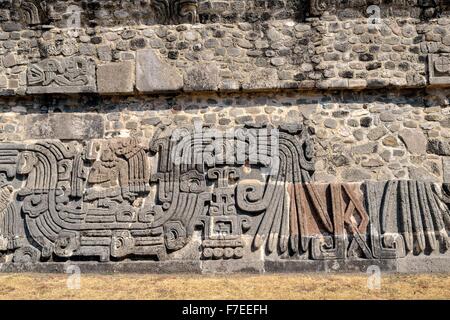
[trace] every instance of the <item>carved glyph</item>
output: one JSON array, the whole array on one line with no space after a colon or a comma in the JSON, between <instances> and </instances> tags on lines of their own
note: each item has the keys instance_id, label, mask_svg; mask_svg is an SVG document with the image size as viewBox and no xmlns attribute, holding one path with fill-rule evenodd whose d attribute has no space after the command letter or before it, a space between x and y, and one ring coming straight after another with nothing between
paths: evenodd
<instances>
[{"instance_id":1,"label":"carved glyph","mask_svg":"<svg viewBox=\"0 0 450 320\"><path fill-rule=\"evenodd\" d=\"M57 57L45 59L38 63L30 64L28 68L27 75L28 87L27 92L31 94L36 93L60 93L83 92L95 92L96 88L95 79L95 65L93 61L82 57L75 56L64 58Z\"/></svg>"},{"instance_id":2,"label":"carved glyph","mask_svg":"<svg viewBox=\"0 0 450 320\"><path fill-rule=\"evenodd\" d=\"M450 54L429 54L428 60L429 76L429 81L431 85L445 85L450 83Z\"/></svg>"}]
</instances>

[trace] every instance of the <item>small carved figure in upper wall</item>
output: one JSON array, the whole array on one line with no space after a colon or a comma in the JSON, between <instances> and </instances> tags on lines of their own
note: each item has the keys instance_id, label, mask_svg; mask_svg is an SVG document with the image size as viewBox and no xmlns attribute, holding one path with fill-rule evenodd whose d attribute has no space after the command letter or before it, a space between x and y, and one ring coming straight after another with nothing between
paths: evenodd
<instances>
[{"instance_id":1,"label":"small carved figure in upper wall","mask_svg":"<svg viewBox=\"0 0 450 320\"><path fill-rule=\"evenodd\" d=\"M27 0L29 1L19 0L12 2L11 14L12 16L31 27L50 24L50 23L58 20L62 17L56 12L54 5L45 1Z\"/></svg>"},{"instance_id":2,"label":"small carved figure in upper wall","mask_svg":"<svg viewBox=\"0 0 450 320\"><path fill-rule=\"evenodd\" d=\"M198 21L198 0L152 0L151 3L152 8L154 8L157 19L160 23L165 24L195 23L199 22Z\"/></svg>"}]
</instances>

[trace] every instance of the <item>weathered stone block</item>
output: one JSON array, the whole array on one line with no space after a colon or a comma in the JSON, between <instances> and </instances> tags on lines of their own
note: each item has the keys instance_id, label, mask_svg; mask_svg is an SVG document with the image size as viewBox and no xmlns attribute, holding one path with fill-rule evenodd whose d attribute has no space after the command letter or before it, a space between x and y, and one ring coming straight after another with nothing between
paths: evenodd
<instances>
[{"instance_id":1,"label":"weathered stone block","mask_svg":"<svg viewBox=\"0 0 450 320\"><path fill-rule=\"evenodd\" d=\"M425 168L416 166L412 166L408 168L409 174L409 178L413 180L428 182L436 183L440 182L438 178L426 170Z\"/></svg>"},{"instance_id":2,"label":"weathered stone block","mask_svg":"<svg viewBox=\"0 0 450 320\"><path fill-rule=\"evenodd\" d=\"M427 144L427 140L425 136L421 131L417 130L408 129L404 129L399 132L399 137L403 142L410 153L419 155L422 154L426 154Z\"/></svg>"},{"instance_id":3,"label":"weathered stone block","mask_svg":"<svg viewBox=\"0 0 450 320\"><path fill-rule=\"evenodd\" d=\"M443 157L443 182L446 183L450 183L450 157Z\"/></svg>"},{"instance_id":4,"label":"weathered stone block","mask_svg":"<svg viewBox=\"0 0 450 320\"><path fill-rule=\"evenodd\" d=\"M10 14L9 10L0 9L0 21L8 21L10 18Z\"/></svg>"},{"instance_id":5,"label":"weathered stone block","mask_svg":"<svg viewBox=\"0 0 450 320\"><path fill-rule=\"evenodd\" d=\"M245 90L259 90L264 89L275 88L279 87L278 75L275 69L269 68L258 68L250 74L250 81L246 81L241 87Z\"/></svg>"},{"instance_id":6,"label":"weathered stone block","mask_svg":"<svg viewBox=\"0 0 450 320\"><path fill-rule=\"evenodd\" d=\"M350 168L352 169L345 169L342 174L342 178L346 181L351 182L355 182L367 180L371 178L370 172L368 170L362 169Z\"/></svg>"},{"instance_id":7,"label":"weathered stone block","mask_svg":"<svg viewBox=\"0 0 450 320\"><path fill-rule=\"evenodd\" d=\"M164 61L151 49L146 49L137 51L136 68L136 87L138 91L148 93L161 92L178 91L183 88L183 79L178 69Z\"/></svg>"},{"instance_id":8,"label":"weathered stone block","mask_svg":"<svg viewBox=\"0 0 450 320\"><path fill-rule=\"evenodd\" d=\"M16 65L17 63L17 59L15 55L13 54L8 54L4 56L2 60L3 60L3 66L6 68L10 68Z\"/></svg>"},{"instance_id":9,"label":"weathered stone block","mask_svg":"<svg viewBox=\"0 0 450 320\"><path fill-rule=\"evenodd\" d=\"M184 87L185 91L214 91L218 90L220 82L219 69L214 65L200 65L191 68L187 70L184 79L185 86Z\"/></svg>"},{"instance_id":10,"label":"weathered stone block","mask_svg":"<svg viewBox=\"0 0 450 320\"><path fill-rule=\"evenodd\" d=\"M124 62L110 63L98 65L97 70L97 82L98 92L101 94L112 94L131 93L134 91L135 77L135 65L134 61L122 61Z\"/></svg>"},{"instance_id":11,"label":"weathered stone block","mask_svg":"<svg viewBox=\"0 0 450 320\"><path fill-rule=\"evenodd\" d=\"M7 79L5 75L0 75L0 88L6 88L8 83Z\"/></svg>"},{"instance_id":12,"label":"weathered stone block","mask_svg":"<svg viewBox=\"0 0 450 320\"><path fill-rule=\"evenodd\" d=\"M104 134L104 121L102 116L94 114L74 114L66 113L62 114L51 114L29 115L27 121L27 137L31 139L50 139L73 140L80 140L102 138Z\"/></svg>"},{"instance_id":13,"label":"weathered stone block","mask_svg":"<svg viewBox=\"0 0 450 320\"><path fill-rule=\"evenodd\" d=\"M450 156L450 144L448 141L444 141L437 139L429 139L427 145L427 151L430 153L442 156Z\"/></svg>"}]
</instances>

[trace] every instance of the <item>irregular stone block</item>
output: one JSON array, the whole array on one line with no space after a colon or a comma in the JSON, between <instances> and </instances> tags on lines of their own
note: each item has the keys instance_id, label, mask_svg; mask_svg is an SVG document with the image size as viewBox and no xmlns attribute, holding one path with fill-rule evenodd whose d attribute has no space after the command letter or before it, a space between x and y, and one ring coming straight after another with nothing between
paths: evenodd
<instances>
[{"instance_id":1,"label":"irregular stone block","mask_svg":"<svg viewBox=\"0 0 450 320\"><path fill-rule=\"evenodd\" d=\"M427 151L430 153L442 156L450 156L450 145L448 141L444 141L437 139L429 139L428 142L427 147Z\"/></svg>"},{"instance_id":2,"label":"irregular stone block","mask_svg":"<svg viewBox=\"0 0 450 320\"><path fill-rule=\"evenodd\" d=\"M8 21L10 18L10 12L8 10L0 9L0 21Z\"/></svg>"},{"instance_id":3,"label":"irregular stone block","mask_svg":"<svg viewBox=\"0 0 450 320\"><path fill-rule=\"evenodd\" d=\"M134 61L124 61L122 62L110 63L99 65L97 67L97 82L98 92L101 94L112 94L131 93L134 91L135 77L135 65Z\"/></svg>"},{"instance_id":4,"label":"irregular stone block","mask_svg":"<svg viewBox=\"0 0 450 320\"><path fill-rule=\"evenodd\" d=\"M150 49L146 49L137 51L136 68L136 87L138 91L148 93L178 91L183 88L183 79L178 69L163 61L158 57L154 50Z\"/></svg>"},{"instance_id":5,"label":"irregular stone block","mask_svg":"<svg viewBox=\"0 0 450 320\"><path fill-rule=\"evenodd\" d=\"M378 149L378 144L375 142L370 142L365 144L352 147L351 150L352 153L361 154L369 154L376 153Z\"/></svg>"},{"instance_id":6,"label":"irregular stone block","mask_svg":"<svg viewBox=\"0 0 450 320\"><path fill-rule=\"evenodd\" d=\"M22 26L20 23L12 22L4 22L6 23L2 23L1 28L2 26L3 31L8 32L20 31L22 30Z\"/></svg>"},{"instance_id":7,"label":"irregular stone block","mask_svg":"<svg viewBox=\"0 0 450 320\"><path fill-rule=\"evenodd\" d=\"M65 93L73 93L96 92L95 69L95 63L88 59L82 57L58 58L48 58L36 64L30 64L28 68L27 77L28 86L27 93L32 94Z\"/></svg>"},{"instance_id":8,"label":"irregular stone block","mask_svg":"<svg viewBox=\"0 0 450 320\"><path fill-rule=\"evenodd\" d=\"M450 157L444 157L443 160L443 182L448 184L449 182L450 184Z\"/></svg>"},{"instance_id":9,"label":"irregular stone block","mask_svg":"<svg viewBox=\"0 0 450 320\"><path fill-rule=\"evenodd\" d=\"M376 141L383 137L387 132L387 130L384 126L380 126L376 128L370 130L367 136L369 140L374 141Z\"/></svg>"},{"instance_id":10,"label":"irregular stone block","mask_svg":"<svg viewBox=\"0 0 450 320\"><path fill-rule=\"evenodd\" d=\"M80 140L102 138L104 134L104 120L102 116L94 114L76 114L62 113L60 114L51 114L29 115L27 121L27 137L31 139L51 139L74 140Z\"/></svg>"},{"instance_id":11,"label":"irregular stone block","mask_svg":"<svg viewBox=\"0 0 450 320\"><path fill-rule=\"evenodd\" d=\"M403 142L410 153L418 155L422 154L426 154L427 144L427 140L425 136L421 131L417 130L408 129L404 129L399 132L399 137Z\"/></svg>"},{"instance_id":12,"label":"irregular stone block","mask_svg":"<svg viewBox=\"0 0 450 320\"><path fill-rule=\"evenodd\" d=\"M342 174L342 178L346 181L351 182L355 182L367 180L371 178L371 176L370 171L360 169L353 168L349 169L345 169Z\"/></svg>"},{"instance_id":13,"label":"irregular stone block","mask_svg":"<svg viewBox=\"0 0 450 320\"><path fill-rule=\"evenodd\" d=\"M417 180L420 181L438 183L439 179L435 176L426 170L425 168L416 166L412 166L408 168L409 174L409 178L413 180Z\"/></svg>"},{"instance_id":14,"label":"irregular stone block","mask_svg":"<svg viewBox=\"0 0 450 320\"><path fill-rule=\"evenodd\" d=\"M278 88L279 84L278 75L275 69L265 68L259 68L250 74L250 81L246 81L241 87L245 90L261 90L274 88Z\"/></svg>"},{"instance_id":15,"label":"irregular stone block","mask_svg":"<svg viewBox=\"0 0 450 320\"><path fill-rule=\"evenodd\" d=\"M10 68L16 65L17 64L17 60L15 55L13 54L8 54L3 57L3 66L6 68Z\"/></svg>"},{"instance_id":16,"label":"irregular stone block","mask_svg":"<svg viewBox=\"0 0 450 320\"><path fill-rule=\"evenodd\" d=\"M8 84L7 79L5 75L0 75L0 88L6 88Z\"/></svg>"},{"instance_id":17,"label":"irregular stone block","mask_svg":"<svg viewBox=\"0 0 450 320\"><path fill-rule=\"evenodd\" d=\"M193 67L187 70L184 79L185 86L184 87L185 91L217 91L219 87L220 82L219 69L214 65L198 65L200 66Z\"/></svg>"}]
</instances>

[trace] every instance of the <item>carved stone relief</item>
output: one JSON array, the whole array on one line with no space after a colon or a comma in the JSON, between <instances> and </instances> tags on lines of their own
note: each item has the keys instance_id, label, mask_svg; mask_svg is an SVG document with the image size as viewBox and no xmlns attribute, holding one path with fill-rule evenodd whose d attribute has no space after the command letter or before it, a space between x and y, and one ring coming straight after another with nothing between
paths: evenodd
<instances>
[{"instance_id":1,"label":"carved stone relief","mask_svg":"<svg viewBox=\"0 0 450 320\"><path fill-rule=\"evenodd\" d=\"M72 12L71 6L78 8L82 14L80 20L81 26L127 24L168 24L230 22L243 21L250 22L263 21L270 17L277 19L303 19L307 16L320 16L326 12L344 17L368 16L367 8L373 4L381 7L380 16L396 16L404 14L418 18L422 17L431 18L449 10L449 3L444 0L392 0L388 1L346 0L280 0L275 2L267 0L247 0L248 4L241 5L237 0L218 1L214 0L164 0L122 1L76 0L71 2L54 0L39 1L35 0L3 0L0 4L0 22L8 22L19 23L24 28L39 28L46 29L54 27L66 28ZM98 18L99 11L105 19Z\"/></svg>"},{"instance_id":2,"label":"carved stone relief","mask_svg":"<svg viewBox=\"0 0 450 320\"><path fill-rule=\"evenodd\" d=\"M96 91L95 74L95 62L82 57L76 56L64 58L58 57L45 59L38 63L29 65L27 75L28 86L27 91L29 94L52 93L94 92Z\"/></svg>"},{"instance_id":3,"label":"carved stone relief","mask_svg":"<svg viewBox=\"0 0 450 320\"><path fill-rule=\"evenodd\" d=\"M160 24L174 24L189 23L193 24L198 22L198 0L152 0L151 5L155 12Z\"/></svg>"},{"instance_id":4,"label":"carved stone relief","mask_svg":"<svg viewBox=\"0 0 450 320\"><path fill-rule=\"evenodd\" d=\"M109 9L116 8L118 11L123 10L128 11L136 16L140 14L145 18L150 12L155 24L170 24L197 23L199 19L198 10L198 0L148 0L138 3L132 1L121 3L115 3L112 1L73 1L68 4L62 1L50 0L45 1L27 0L6 0L1 3L2 7L0 11L0 21L15 21L23 24L23 27L36 28L51 28L55 26L64 27L68 27L58 23L71 14L70 6L79 8L79 12L83 12L82 20L84 25L90 19L91 15L95 15L95 11L104 6Z\"/></svg>"},{"instance_id":5,"label":"carved stone relief","mask_svg":"<svg viewBox=\"0 0 450 320\"><path fill-rule=\"evenodd\" d=\"M450 54L429 54L428 69L429 67L429 80L430 84L435 85L445 85L450 84Z\"/></svg>"},{"instance_id":6,"label":"carved stone relief","mask_svg":"<svg viewBox=\"0 0 450 320\"><path fill-rule=\"evenodd\" d=\"M319 16L327 12L333 14L337 13L342 16L347 17L353 16L356 14L366 16L373 11L367 11L370 6L375 5L383 9L379 11L380 17L387 16L394 16L399 13L403 13L419 17L430 18L436 16L441 12L448 9L448 3L444 0L393 0L385 1L349 0L309 0L309 8L311 16Z\"/></svg>"},{"instance_id":7,"label":"carved stone relief","mask_svg":"<svg viewBox=\"0 0 450 320\"><path fill-rule=\"evenodd\" d=\"M449 246L448 232L450 221L447 199L436 185L418 181L403 181L321 184L312 182L314 163L312 153L312 139L308 129L300 125L282 125L278 128L240 128L220 131L195 125L181 128L160 127L148 146L136 138L120 138L91 140L83 145L50 140L31 144L0 144L0 252L13 255L13 262L43 262L82 258L101 261L119 261L127 258L164 260L190 243L195 232L200 230L202 242L198 244L199 259L246 259L250 253L258 251L273 259L337 260L354 259L398 259L408 255L445 253Z\"/></svg>"}]
</instances>

